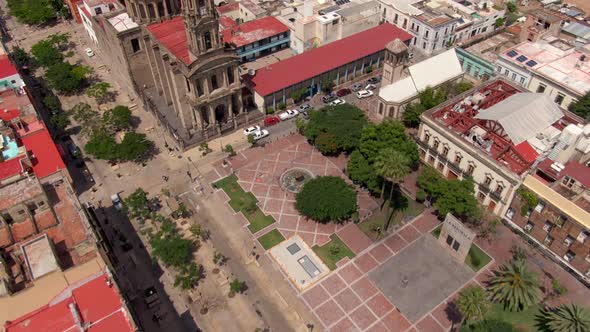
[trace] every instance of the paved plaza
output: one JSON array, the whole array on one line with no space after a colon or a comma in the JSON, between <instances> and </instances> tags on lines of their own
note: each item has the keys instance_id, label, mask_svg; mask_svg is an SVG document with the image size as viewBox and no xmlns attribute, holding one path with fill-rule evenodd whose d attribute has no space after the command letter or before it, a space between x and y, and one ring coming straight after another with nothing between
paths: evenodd
<instances>
[{"instance_id":1,"label":"paved plaza","mask_svg":"<svg viewBox=\"0 0 590 332\"><path fill-rule=\"evenodd\" d=\"M454 259L438 242L433 236L426 235L421 237L395 256L369 274L370 279L380 288L391 302L412 322L416 322L420 318L472 278L475 274L467 265Z\"/></svg>"}]
</instances>

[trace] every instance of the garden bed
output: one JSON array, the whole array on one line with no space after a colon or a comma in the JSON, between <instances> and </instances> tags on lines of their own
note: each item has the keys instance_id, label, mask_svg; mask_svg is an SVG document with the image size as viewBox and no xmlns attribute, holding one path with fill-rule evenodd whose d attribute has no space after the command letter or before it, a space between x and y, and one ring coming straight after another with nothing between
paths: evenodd
<instances>
[{"instance_id":1,"label":"garden bed","mask_svg":"<svg viewBox=\"0 0 590 332\"><path fill-rule=\"evenodd\" d=\"M271 248L285 240L283 236L277 229L273 229L273 230L259 237L258 240L265 250L267 250Z\"/></svg>"},{"instance_id":2,"label":"garden bed","mask_svg":"<svg viewBox=\"0 0 590 332\"><path fill-rule=\"evenodd\" d=\"M472 243L467 256L465 260L465 264L467 264L473 271L478 272L493 259L488 255L478 246L474 243ZM439 238L442 229L442 225L439 226L432 230L431 233L435 238Z\"/></svg>"},{"instance_id":3,"label":"garden bed","mask_svg":"<svg viewBox=\"0 0 590 332\"><path fill-rule=\"evenodd\" d=\"M351 259L355 257L355 255L345 243L335 234L330 237L331 241L320 247L316 245L312 248L314 252L318 255L330 270L334 270L336 267L336 263L345 257L349 257ZM340 248L336 250L334 248Z\"/></svg>"},{"instance_id":4,"label":"garden bed","mask_svg":"<svg viewBox=\"0 0 590 332\"><path fill-rule=\"evenodd\" d=\"M491 307L485 318L492 319L496 319L504 321L510 323L520 331L527 332L539 331L535 326L537 322L536 321L535 317L539 312L541 307L538 305L534 305L529 307L523 311L515 312L505 311L502 304L494 303Z\"/></svg>"},{"instance_id":5,"label":"garden bed","mask_svg":"<svg viewBox=\"0 0 590 332\"><path fill-rule=\"evenodd\" d=\"M382 210L377 210L369 219L358 224L359 228L370 238L374 241L381 239L385 234L383 231L385 226L386 220L391 212L385 208ZM413 200L404 195L407 200L407 207L395 211L390 224L390 229L396 225L400 225L405 218L415 217L421 214L425 209L424 205ZM381 231L379 234L376 227L380 227Z\"/></svg>"}]
</instances>

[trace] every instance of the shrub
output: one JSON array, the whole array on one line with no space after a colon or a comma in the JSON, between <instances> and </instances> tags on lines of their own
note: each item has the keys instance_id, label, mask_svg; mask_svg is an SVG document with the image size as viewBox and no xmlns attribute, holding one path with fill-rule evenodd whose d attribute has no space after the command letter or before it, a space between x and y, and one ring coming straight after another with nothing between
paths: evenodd
<instances>
[{"instance_id":1,"label":"shrub","mask_svg":"<svg viewBox=\"0 0 590 332\"><path fill-rule=\"evenodd\" d=\"M285 110L287 108L285 103L281 102L277 104L278 109L283 110Z\"/></svg>"}]
</instances>

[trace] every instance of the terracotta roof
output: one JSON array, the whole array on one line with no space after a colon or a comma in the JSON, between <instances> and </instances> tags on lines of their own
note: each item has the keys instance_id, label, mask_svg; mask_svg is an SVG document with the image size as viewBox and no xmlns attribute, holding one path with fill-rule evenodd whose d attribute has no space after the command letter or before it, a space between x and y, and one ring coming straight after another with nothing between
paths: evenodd
<instances>
[{"instance_id":1,"label":"terracotta roof","mask_svg":"<svg viewBox=\"0 0 590 332\"><path fill-rule=\"evenodd\" d=\"M21 140L26 149L32 153L31 155L33 163L33 171L38 178L42 178L55 173L60 170L65 168L65 165L57 149L55 144L46 129L42 129L22 137Z\"/></svg>"},{"instance_id":2,"label":"terracotta roof","mask_svg":"<svg viewBox=\"0 0 590 332\"><path fill-rule=\"evenodd\" d=\"M273 16L267 16L262 18L244 23L222 32L224 43L232 43L237 47L244 46L269 37L289 31L289 28Z\"/></svg>"},{"instance_id":3,"label":"terracotta roof","mask_svg":"<svg viewBox=\"0 0 590 332\"><path fill-rule=\"evenodd\" d=\"M568 176L583 184L585 188L590 188L590 167L584 165L574 161L571 161L565 165L565 169L560 173L564 176Z\"/></svg>"},{"instance_id":4,"label":"terracotta roof","mask_svg":"<svg viewBox=\"0 0 590 332\"><path fill-rule=\"evenodd\" d=\"M11 177L20 173L21 173L22 169L21 161L25 156L24 154L22 155L6 161L0 162L0 180L2 180Z\"/></svg>"},{"instance_id":5,"label":"terracotta roof","mask_svg":"<svg viewBox=\"0 0 590 332\"><path fill-rule=\"evenodd\" d=\"M386 44L397 38L405 42L410 40L413 36L389 23L385 23L378 26L339 40L265 67L258 70L254 77L250 78L250 83L259 95L265 96L282 89L298 83L375 53L384 50Z\"/></svg>"},{"instance_id":6,"label":"terracotta roof","mask_svg":"<svg viewBox=\"0 0 590 332\"><path fill-rule=\"evenodd\" d=\"M227 16L221 16L219 19L219 23L221 32L222 32L227 29L237 26L237 23L231 18Z\"/></svg>"},{"instance_id":7,"label":"terracotta roof","mask_svg":"<svg viewBox=\"0 0 590 332\"><path fill-rule=\"evenodd\" d=\"M533 147L526 141L524 141L514 147L515 149L527 162L532 163L536 160L539 155Z\"/></svg>"},{"instance_id":8,"label":"terracotta roof","mask_svg":"<svg viewBox=\"0 0 590 332\"><path fill-rule=\"evenodd\" d=\"M10 62L10 60L7 55L3 54L5 55L0 55L0 79L3 79L10 76L18 74L17 68Z\"/></svg>"},{"instance_id":9,"label":"terracotta roof","mask_svg":"<svg viewBox=\"0 0 590 332\"><path fill-rule=\"evenodd\" d=\"M16 109L5 109L7 110L0 111L0 119L7 122L11 120L20 116L21 114L20 110Z\"/></svg>"},{"instance_id":10,"label":"terracotta roof","mask_svg":"<svg viewBox=\"0 0 590 332\"><path fill-rule=\"evenodd\" d=\"M178 59L188 65L191 61L188 49L187 38L184 23L182 17L180 16L158 23L150 24L147 28L158 41L170 52Z\"/></svg>"},{"instance_id":11,"label":"terracotta roof","mask_svg":"<svg viewBox=\"0 0 590 332\"><path fill-rule=\"evenodd\" d=\"M236 2L234 3L233 3L217 7L216 9L220 16L224 16L222 15L233 11L237 11L239 8L239 4L240 3Z\"/></svg>"}]
</instances>

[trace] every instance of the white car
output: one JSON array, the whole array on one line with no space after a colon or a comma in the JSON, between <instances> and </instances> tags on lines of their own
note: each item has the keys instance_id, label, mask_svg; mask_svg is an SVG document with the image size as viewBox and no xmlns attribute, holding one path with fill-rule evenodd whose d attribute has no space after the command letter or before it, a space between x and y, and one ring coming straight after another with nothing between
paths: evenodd
<instances>
[{"instance_id":1,"label":"white car","mask_svg":"<svg viewBox=\"0 0 590 332\"><path fill-rule=\"evenodd\" d=\"M251 134L252 135L254 136L254 140L257 141L265 137L269 136L269 131L265 129L261 129L263 130L257 131Z\"/></svg>"},{"instance_id":2,"label":"white car","mask_svg":"<svg viewBox=\"0 0 590 332\"><path fill-rule=\"evenodd\" d=\"M299 112L300 111L294 110L286 110L286 111L279 114L278 116L280 119L281 120L287 120L295 117L298 116Z\"/></svg>"},{"instance_id":3,"label":"white car","mask_svg":"<svg viewBox=\"0 0 590 332\"><path fill-rule=\"evenodd\" d=\"M366 98L370 97L374 95L372 91L368 90L361 90L357 92L357 98L360 99Z\"/></svg>"},{"instance_id":4,"label":"white car","mask_svg":"<svg viewBox=\"0 0 590 332\"><path fill-rule=\"evenodd\" d=\"M341 105L346 103L343 99L337 98L339 99L336 99L329 103L329 105L334 106Z\"/></svg>"},{"instance_id":5,"label":"white car","mask_svg":"<svg viewBox=\"0 0 590 332\"><path fill-rule=\"evenodd\" d=\"M261 130L261 127L257 125L256 126L252 126L245 129L244 130L244 134L247 136Z\"/></svg>"},{"instance_id":6,"label":"white car","mask_svg":"<svg viewBox=\"0 0 590 332\"><path fill-rule=\"evenodd\" d=\"M377 86L374 84L368 84L365 88L365 90L373 90L377 89Z\"/></svg>"},{"instance_id":7,"label":"white car","mask_svg":"<svg viewBox=\"0 0 590 332\"><path fill-rule=\"evenodd\" d=\"M116 210L121 211L123 208L123 204L120 197L118 193L111 195L111 198L112 203Z\"/></svg>"},{"instance_id":8,"label":"white car","mask_svg":"<svg viewBox=\"0 0 590 332\"><path fill-rule=\"evenodd\" d=\"M91 48L87 48L86 47L85 52L88 57L93 57L95 54Z\"/></svg>"}]
</instances>

